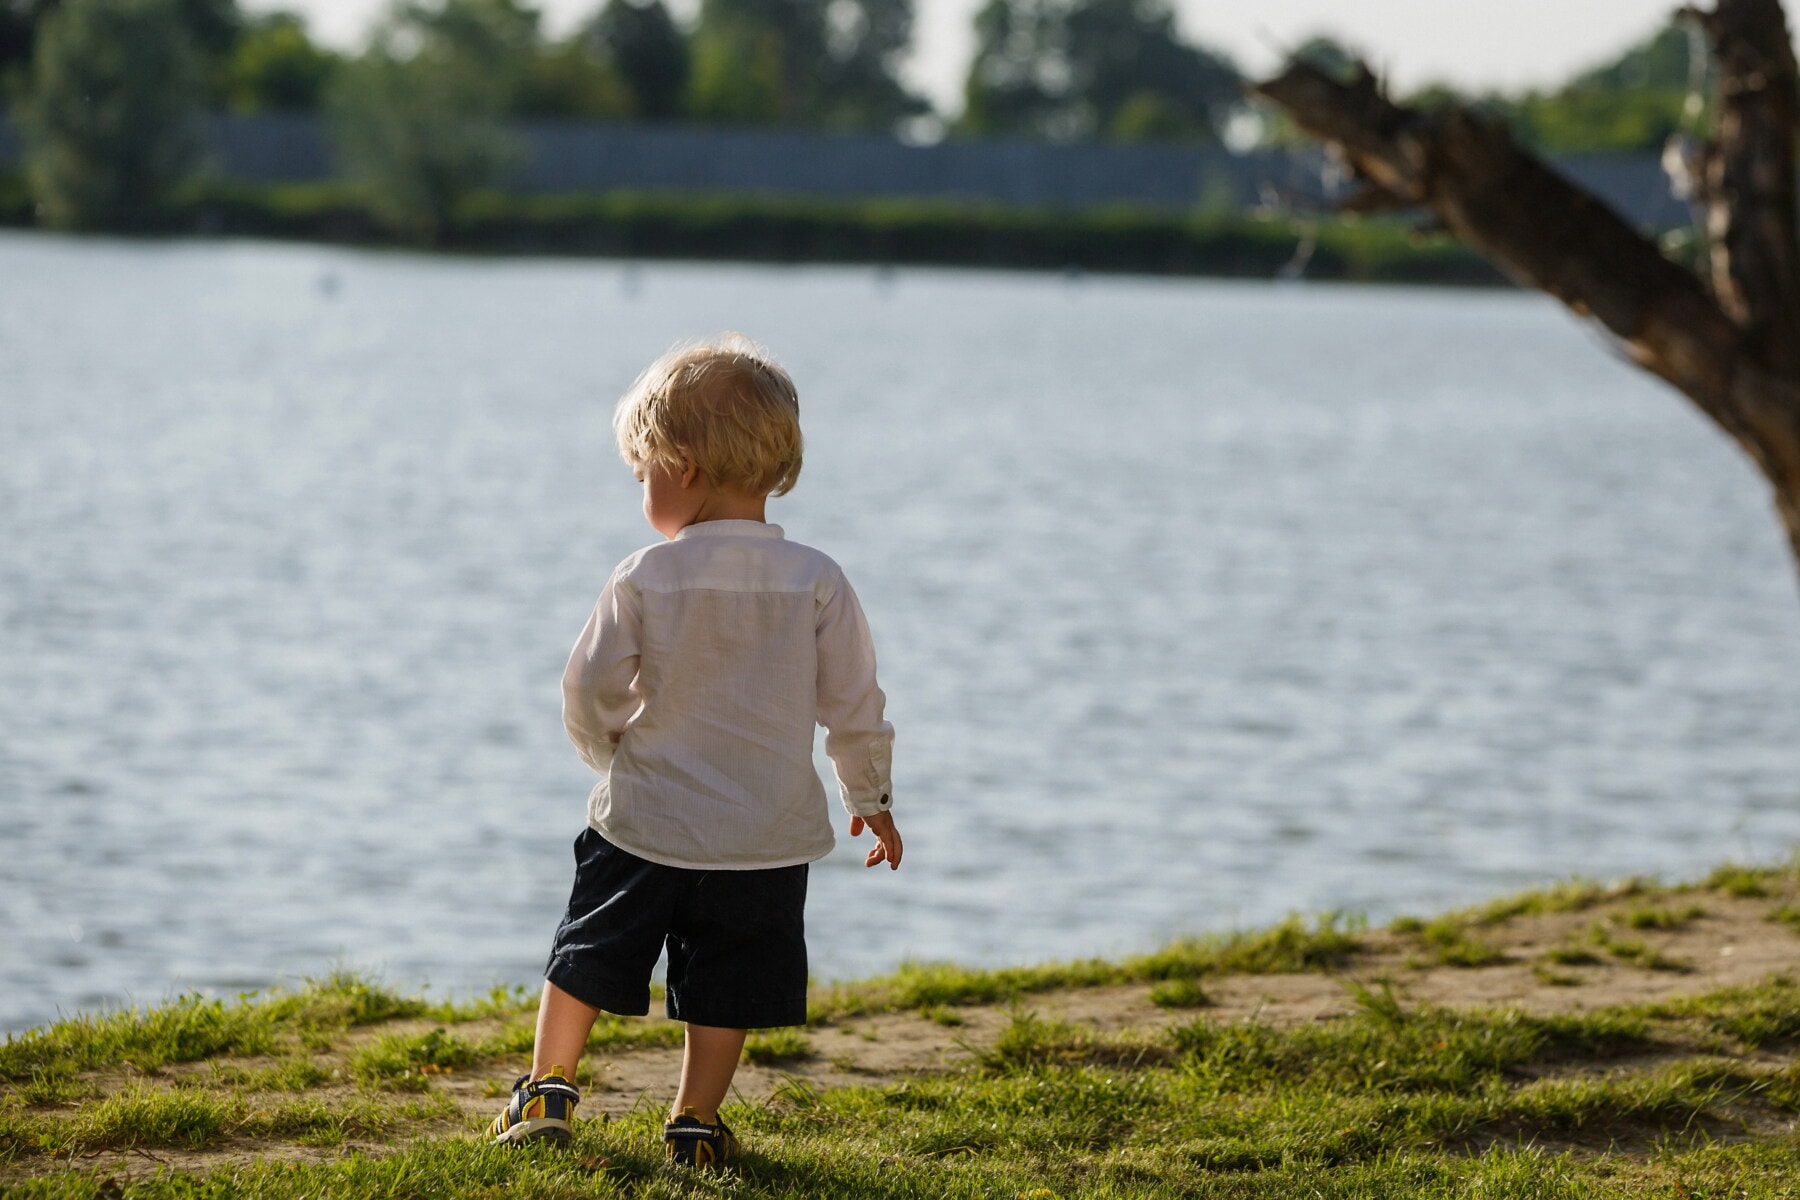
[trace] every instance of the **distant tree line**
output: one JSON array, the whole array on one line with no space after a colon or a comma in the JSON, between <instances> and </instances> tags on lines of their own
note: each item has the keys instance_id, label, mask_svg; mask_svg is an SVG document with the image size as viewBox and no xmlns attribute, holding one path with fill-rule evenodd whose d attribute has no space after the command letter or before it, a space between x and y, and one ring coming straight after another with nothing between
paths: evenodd
<instances>
[{"instance_id":1,"label":"distant tree line","mask_svg":"<svg viewBox=\"0 0 1800 1200\"><path fill-rule=\"evenodd\" d=\"M101 11L133 11L148 36L183 42L194 105L235 113L322 112L343 72L368 58L412 57L422 33L472 46L471 38L490 43L477 56L504 81L503 116L757 124L884 132L911 118L939 116L899 75L912 44L913 0L703 0L693 23L678 22L661 0L603 0L588 19L561 39L544 35L539 12L518 0L395 0L360 55L344 55L312 41L303 18L292 13L246 14L234 0L0 0L0 93L16 103L33 88L32 64L57 13L97 34ZM1217 140L1242 105L1242 75L1228 55L1181 34L1170 0L988 0L975 17L976 49L965 80L963 112L946 123L946 132L1056 138ZM1548 90L1472 96L1448 87L1422 88L1411 100L1453 99L1505 117L1530 145L1550 150L1656 150L1683 120L1693 69L1708 70L1685 28L1672 23L1615 59ZM1292 56L1348 66L1356 51L1327 36L1302 43Z\"/></svg>"},{"instance_id":2,"label":"distant tree line","mask_svg":"<svg viewBox=\"0 0 1800 1200\"><path fill-rule=\"evenodd\" d=\"M0 87L25 143L28 184L47 223L69 228L131 228L153 224L158 207L195 166L197 112L314 113L326 116L339 157L384 219L418 241L438 240L470 192L499 180L519 156L510 127L522 118L772 125L821 130L1217 143L1232 133L1272 143L1289 136L1280 119L1247 108L1239 70L1229 57L1182 34L1170 0L988 0L975 19L976 48L966 77L963 112L945 119L900 74L913 42L914 0L702 0L693 21L676 20L662 0L606 0L570 33L552 38L524 0L393 0L359 52L342 54L314 42L299 15L247 15L234 0L0 0ZM1687 35L1672 28L1555 91L1473 101L1509 121L1528 143L1549 150L1650 150L1689 118ZM1320 37L1295 53L1347 66L1352 52Z\"/></svg>"}]
</instances>

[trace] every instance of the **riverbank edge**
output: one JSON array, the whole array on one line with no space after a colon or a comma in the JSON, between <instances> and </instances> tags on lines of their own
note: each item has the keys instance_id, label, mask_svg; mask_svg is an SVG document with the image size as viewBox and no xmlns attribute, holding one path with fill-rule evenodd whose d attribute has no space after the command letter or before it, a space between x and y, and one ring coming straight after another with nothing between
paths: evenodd
<instances>
[{"instance_id":1,"label":"riverbank edge","mask_svg":"<svg viewBox=\"0 0 1800 1200\"><path fill-rule=\"evenodd\" d=\"M1427 919L1402 917L1379 931L1340 914L1170 945L1147 956L989 969L911 963L888 977L818 989L807 1027L752 1036L732 1117L768 1150L745 1165L755 1195L1176 1195L1203 1175L1211 1195L1784 1196L1800 1181L1800 982L1800 858L1779 866L1724 865L1693 883L1570 881ZM521 988L462 1003L432 1003L342 972L298 989L221 1001L188 996L150 1010L72 1017L0 1043L0 1191L21 1196L328 1195L492 1195L495 1188L541 1187L558 1195L697 1195L655 1171L659 1096L679 1062L679 1026L659 1019L603 1018L590 1045L589 1110L573 1156L495 1156L471 1134L503 1099L509 1067L529 1052L534 997ZM1142 1135L1187 1125L1175 1164ZM1496 1002L1528 974L1536 982L1533 1002ZM917 1160L895 1178L881 1164Z\"/></svg>"},{"instance_id":2,"label":"riverbank edge","mask_svg":"<svg viewBox=\"0 0 1800 1200\"><path fill-rule=\"evenodd\" d=\"M1421 235L1403 221L1245 215L1208 209L1185 212L1123 206L1069 210L932 200L838 200L781 195L629 192L542 194L483 192L464 203L433 249L466 254L891 266L932 266L1107 274L1494 287L1509 284L1485 259L1444 234ZM385 225L353 186L345 184L255 185L213 183L190 186L139 237L245 237L384 247L416 246ZM0 173L0 227L35 228L37 210L20 175Z\"/></svg>"}]
</instances>

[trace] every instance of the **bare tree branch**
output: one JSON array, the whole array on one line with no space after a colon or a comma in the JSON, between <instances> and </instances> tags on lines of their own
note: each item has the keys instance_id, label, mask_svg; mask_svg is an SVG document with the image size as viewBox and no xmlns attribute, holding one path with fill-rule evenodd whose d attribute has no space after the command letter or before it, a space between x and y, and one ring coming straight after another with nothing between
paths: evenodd
<instances>
[{"instance_id":1,"label":"bare tree branch","mask_svg":"<svg viewBox=\"0 0 1800 1200\"><path fill-rule=\"evenodd\" d=\"M1614 332L1634 360L1678 388L1744 448L1770 483L1796 565L1800 568L1800 245L1796 245L1795 135L1800 129L1800 82L1780 0L1719 0L1711 12L1684 9L1708 34L1718 69L1717 130L1702 154L1701 193L1708 235L1708 280L1672 261L1614 211L1517 145L1503 124L1458 106L1423 113L1391 102L1365 66L1347 83L1300 62L1253 89L1341 154L1364 187L1351 209L1415 204L1522 283L1539 288Z\"/></svg>"},{"instance_id":2,"label":"bare tree branch","mask_svg":"<svg viewBox=\"0 0 1800 1200\"><path fill-rule=\"evenodd\" d=\"M1486 255L1519 282L1545 290L1584 315L1592 315L1623 340L1636 360L1694 397L1716 420L1726 423L1729 380L1718 369L1737 352L1740 331L1695 278L1603 204L1519 147L1501 123L1459 108L1426 113L1391 103L1368 72L1345 84L1308 64L1298 63L1253 91L1286 109L1304 129L1337 145L1358 174L1376 189L1430 210L1447 229Z\"/></svg>"},{"instance_id":3,"label":"bare tree branch","mask_svg":"<svg viewBox=\"0 0 1800 1200\"><path fill-rule=\"evenodd\" d=\"M1545 291L1614 332L1635 361L1681 390L1745 449L1770 481L1795 559L1800 566L1800 245L1796 244L1795 135L1800 122L1795 63L1780 0L1719 0L1712 12L1689 12L1709 34L1718 65L1717 134L1705 149L1702 189L1709 237L1709 280L1672 261L1612 210L1519 146L1500 122L1457 106L1426 112L1391 103L1366 68L1347 83L1301 62L1251 90L1285 109L1302 128L1333 145L1373 194L1420 207L1518 281Z\"/></svg>"}]
</instances>

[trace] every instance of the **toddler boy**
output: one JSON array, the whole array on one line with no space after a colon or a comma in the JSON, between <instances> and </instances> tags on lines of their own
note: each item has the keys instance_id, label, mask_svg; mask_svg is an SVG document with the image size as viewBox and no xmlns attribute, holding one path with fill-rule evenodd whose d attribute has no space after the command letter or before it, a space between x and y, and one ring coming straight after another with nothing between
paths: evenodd
<instances>
[{"instance_id":1,"label":"toddler boy","mask_svg":"<svg viewBox=\"0 0 1800 1200\"><path fill-rule=\"evenodd\" d=\"M749 1029L805 1023L807 968L803 921L807 866L834 846L825 793L811 760L815 724L822 724L853 837L867 826L876 838L865 865L899 867L903 846L890 813L891 740L865 615L837 563L766 522L766 499L792 489L803 459L797 396L790 376L750 342L735 336L670 352L641 375L617 406L613 424L620 452L644 486L644 516L665 541L628 556L614 571L572 653L563 681L565 727L583 759L601 775L589 798L587 827L575 841L576 879L547 964L531 1068L489 1130L495 1141L569 1140L575 1071L597 1012L647 1014L651 970L667 946L666 1014L686 1024L683 1069L664 1137L669 1158L680 1164L722 1163L737 1147L719 1114Z\"/></svg>"}]
</instances>

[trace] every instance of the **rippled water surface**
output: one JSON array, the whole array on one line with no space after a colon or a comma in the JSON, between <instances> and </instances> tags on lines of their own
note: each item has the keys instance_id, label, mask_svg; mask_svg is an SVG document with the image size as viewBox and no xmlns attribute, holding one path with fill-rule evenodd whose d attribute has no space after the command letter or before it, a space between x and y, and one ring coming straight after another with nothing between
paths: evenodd
<instances>
[{"instance_id":1,"label":"rippled water surface","mask_svg":"<svg viewBox=\"0 0 1800 1200\"><path fill-rule=\"evenodd\" d=\"M804 479L771 517L842 561L870 611L898 735L896 810L909 850L902 872L864 872L845 848L814 869L810 943L820 977L874 973L910 956L995 963L1147 949L1176 934L1268 922L1291 910L1423 911L1570 874L1695 873L1725 857L1778 857L1800 837L1800 600L1757 476L1703 421L1546 301L1529 295L916 272L441 259L256 244L132 244L0 237L0 1029L189 987L225 993L351 964L453 995L535 978L564 897L589 780L559 728L558 673L599 587L617 559L653 538L608 437L610 403L642 365L680 337L739 327L768 342L800 381L810 446Z\"/></svg>"}]
</instances>

